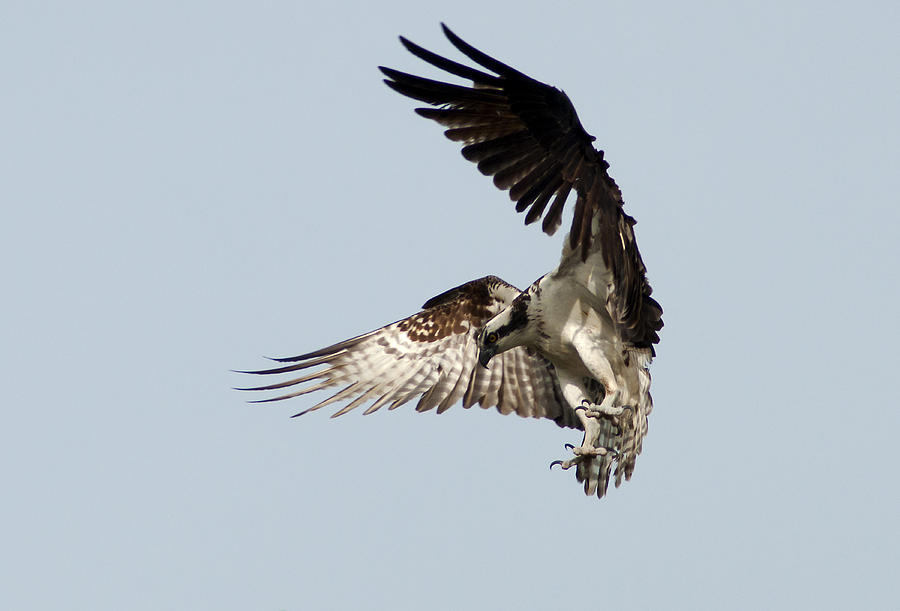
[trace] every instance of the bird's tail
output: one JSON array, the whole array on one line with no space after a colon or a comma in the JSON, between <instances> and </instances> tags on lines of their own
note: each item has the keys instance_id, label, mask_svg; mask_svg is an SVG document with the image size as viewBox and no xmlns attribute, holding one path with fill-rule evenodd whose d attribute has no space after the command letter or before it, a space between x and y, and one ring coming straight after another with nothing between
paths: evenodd
<instances>
[{"instance_id":1,"label":"bird's tail","mask_svg":"<svg viewBox=\"0 0 900 611\"><path fill-rule=\"evenodd\" d=\"M605 456L599 456L591 458L585 457L576 467L576 477L578 481L584 485L584 490L586 495L591 496L596 495L601 499L605 495L608 488L612 466L615 461L611 452Z\"/></svg>"},{"instance_id":2,"label":"bird's tail","mask_svg":"<svg viewBox=\"0 0 900 611\"><path fill-rule=\"evenodd\" d=\"M617 488L624 481L630 480L636 460L642 449L642 442L648 431L648 416L653 407L652 398L649 391L651 379L649 369L652 354L648 350L632 352L631 357L637 360L637 387L632 395L633 399L625 404L632 406L613 422L607 420L602 429L601 434L596 445L611 450L605 454L591 458L586 457L576 466L576 479L584 485L585 495L601 498L605 496L612 475Z\"/></svg>"}]
</instances>

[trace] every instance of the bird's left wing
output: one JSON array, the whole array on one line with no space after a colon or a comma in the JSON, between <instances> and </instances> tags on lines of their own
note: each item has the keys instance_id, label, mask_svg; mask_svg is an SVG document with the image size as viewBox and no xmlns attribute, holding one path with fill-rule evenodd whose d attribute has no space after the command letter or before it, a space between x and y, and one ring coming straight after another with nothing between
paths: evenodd
<instances>
[{"instance_id":1,"label":"bird's left wing","mask_svg":"<svg viewBox=\"0 0 900 611\"><path fill-rule=\"evenodd\" d=\"M483 324L507 305L519 294L519 290L498 278L489 276L459 286L429 300L419 313L379 329L310 353L276 360L287 364L276 368L242 373L269 375L301 372L300 376L277 383L242 389L259 391L289 389L287 393L259 402L277 401L332 387L341 387L338 392L298 414L303 414L337 402L350 401L332 416L339 416L371 401L364 413L369 414L386 405L392 410L419 396L416 411L436 410L442 412L461 400L465 409L477 404L484 408L495 406L502 414L514 413L526 417L547 417L561 426L580 428L577 417L563 399L551 364L538 354L521 347L496 356L487 369L478 364L476 337Z\"/></svg>"}]
</instances>

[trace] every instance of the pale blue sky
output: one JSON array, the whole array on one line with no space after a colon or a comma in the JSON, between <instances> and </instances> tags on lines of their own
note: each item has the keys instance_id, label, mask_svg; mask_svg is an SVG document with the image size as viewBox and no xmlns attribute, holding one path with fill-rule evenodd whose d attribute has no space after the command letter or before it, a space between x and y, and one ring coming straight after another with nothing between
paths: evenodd
<instances>
[{"instance_id":1,"label":"pale blue sky","mask_svg":"<svg viewBox=\"0 0 900 611\"><path fill-rule=\"evenodd\" d=\"M442 5L421 3L5 2L0 10L0 186L4 203L0 240L4 284L1 364L6 418L0 436L2 609L831 609L900 607L900 511L897 378L900 155L900 15L894 2L629 2L491 3L462 1ZM600 501L585 497L571 474L547 469L578 436L553 424L455 408L440 416L403 410L329 420L325 412L289 419L317 398L253 407L231 388L248 382L228 370L264 367L263 357L303 353L401 318L444 289L492 272L522 287L555 266L562 240L523 226L508 200L402 98L381 84L377 64L433 74L400 47L399 33L439 52L451 52L437 25L442 19L472 44L569 93L621 185L666 323L653 371L655 410L633 480Z\"/></svg>"}]
</instances>

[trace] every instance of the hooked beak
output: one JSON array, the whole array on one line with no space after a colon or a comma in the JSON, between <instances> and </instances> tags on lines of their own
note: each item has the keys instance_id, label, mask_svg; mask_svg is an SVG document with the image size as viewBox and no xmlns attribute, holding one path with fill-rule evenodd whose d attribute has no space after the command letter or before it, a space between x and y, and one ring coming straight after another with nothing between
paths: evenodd
<instances>
[{"instance_id":1,"label":"hooked beak","mask_svg":"<svg viewBox=\"0 0 900 611\"><path fill-rule=\"evenodd\" d=\"M478 361L481 366L487 369L488 368L488 364L491 359L495 354L495 351L490 348L484 347L480 349L478 357Z\"/></svg>"}]
</instances>

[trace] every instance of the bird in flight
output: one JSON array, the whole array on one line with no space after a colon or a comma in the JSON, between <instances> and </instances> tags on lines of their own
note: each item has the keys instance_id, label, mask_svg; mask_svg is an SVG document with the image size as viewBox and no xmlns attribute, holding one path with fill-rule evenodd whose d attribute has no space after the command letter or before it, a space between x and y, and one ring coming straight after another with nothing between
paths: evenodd
<instances>
[{"instance_id":1,"label":"bird in flight","mask_svg":"<svg viewBox=\"0 0 900 611\"><path fill-rule=\"evenodd\" d=\"M365 415L385 406L391 410L417 398L416 411L445 411L460 401L463 407L496 407L499 413L550 419L560 426L584 431L581 445L566 444L572 455L550 464L574 470L587 495L605 496L611 477L617 487L630 478L646 432L651 405L649 368L662 324L662 307L653 299L634 233L634 219L624 212L621 191L609 174L603 151L594 148L567 95L506 65L471 46L443 25L443 32L453 46L478 67L446 59L401 37L400 41L412 55L470 84L453 84L380 67L391 90L428 105L415 112L444 126L446 138L462 144L462 155L508 194L527 224L541 220L542 229L551 236L561 224L563 209L572 191L575 195L573 219L558 266L522 291L494 275L473 280L430 299L412 316L359 336L299 356L276 359L278 367L244 372L264 376L287 374L286 380L242 390L282 392L259 402L279 401L336 386L337 392L296 415L344 402L333 418L366 404Z\"/></svg>"}]
</instances>

